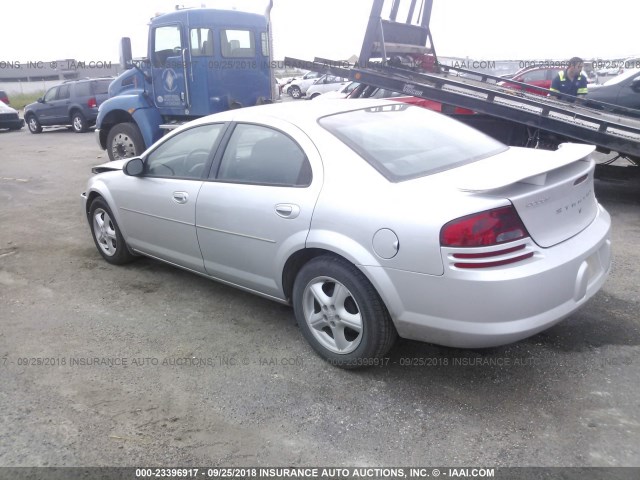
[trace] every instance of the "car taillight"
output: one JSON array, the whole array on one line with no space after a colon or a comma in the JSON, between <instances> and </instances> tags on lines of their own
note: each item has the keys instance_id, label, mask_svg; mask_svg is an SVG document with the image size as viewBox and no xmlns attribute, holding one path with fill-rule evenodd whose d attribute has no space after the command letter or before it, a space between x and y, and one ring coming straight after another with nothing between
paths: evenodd
<instances>
[{"instance_id":1,"label":"car taillight","mask_svg":"<svg viewBox=\"0 0 640 480\"><path fill-rule=\"evenodd\" d=\"M490 247L527 238L529 234L513 206L507 206L459 218L448 223L441 229L440 242L442 247L459 247L463 248L476 247ZM460 268L486 268L500 266L513 263L533 257L533 252L527 250L524 244L475 253L472 251L450 252L450 257L455 267Z\"/></svg>"},{"instance_id":2,"label":"car taillight","mask_svg":"<svg viewBox=\"0 0 640 480\"><path fill-rule=\"evenodd\" d=\"M90 97L87 103L89 108L94 108L97 106L97 102L95 97Z\"/></svg>"},{"instance_id":3,"label":"car taillight","mask_svg":"<svg viewBox=\"0 0 640 480\"><path fill-rule=\"evenodd\" d=\"M440 238L441 245L449 247L476 247L489 246L516 240L530 236L513 206L507 206L459 218L448 223L441 229Z\"/></svg>"}]
</instances>

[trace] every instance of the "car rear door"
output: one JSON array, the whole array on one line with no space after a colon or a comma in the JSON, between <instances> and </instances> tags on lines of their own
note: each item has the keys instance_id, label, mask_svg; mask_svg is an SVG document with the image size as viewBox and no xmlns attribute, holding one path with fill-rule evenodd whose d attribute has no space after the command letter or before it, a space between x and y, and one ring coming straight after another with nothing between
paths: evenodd
<instances>
[{"instance_id":1,"label":"car rear door","mask_svg":"<svg viewBox=\"0 0 640 480\"><path fill-rule=\"evenodd\" d=\"M273 121L269 126L241 123L235 125L225 149L214 165L212 180L204 184L199 194L196 212L198 237L207 273L221 280L282 299L282 269L287 258L295 251L304 247L317 197L323 180L320 157L314 145L305 134L295 127L284 122Z\"/></svg>"}]
</instances>

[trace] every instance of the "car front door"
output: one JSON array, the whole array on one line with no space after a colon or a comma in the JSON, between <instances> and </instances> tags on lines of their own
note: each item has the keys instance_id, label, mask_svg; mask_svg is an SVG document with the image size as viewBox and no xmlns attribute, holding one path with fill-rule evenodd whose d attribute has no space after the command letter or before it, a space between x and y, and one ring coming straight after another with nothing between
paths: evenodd
<instances>
[{"instance_id":1,"label":"car front door","mask_svg":"<svg viewBox=\"0 0 640 480\"><path fill-rule=\"evenodd\" d=\"M322 181L322 171L320 157L313 143L300 130L287 124L275 122L269 126L239 123L235 126L220 160L214 164L212 181L205 182L200 192L196 211L198 236L207 273L221 280L282 299L282 268L289 255L304 246L310 226L313 211Z\"/></svg>"},{"instance_id":2,"label":"car front door","mask_svg":"<svg viewBox=\"0 0 640 480\"><path fill-rule=\"evenodd\" d=\"M64 85L53 87L47 91L42 100L38 106L37 113L38 121L43 125L54 125L59 122L60 112L60 102L58 99L58 93L60 88L64 87Z\"/></svg>"},{"instance_id":3,"label":"car front door","mask_svg":"<svg viewBox=\"0 0 640 480\"><path fill-rule=\"evenodd\" d=\"M211 161L216 146L225 128L225 124L206 124L187 129L167 139L144 158L144 173L140 176L125 176L110 188L119 209L121 228L125 233L129 246L147 255L202 273L204 268L195 228L196 218L196 202Z\"/></svg>"}]
</instances>

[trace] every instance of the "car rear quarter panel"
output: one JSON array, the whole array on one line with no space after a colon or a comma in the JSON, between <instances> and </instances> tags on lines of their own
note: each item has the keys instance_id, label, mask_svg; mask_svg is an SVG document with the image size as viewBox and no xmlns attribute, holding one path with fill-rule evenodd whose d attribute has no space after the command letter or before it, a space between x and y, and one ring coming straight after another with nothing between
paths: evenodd
<instances>
[{"instance_id":1,"label":"car rear quarter panel","mask_svg":"<svg viewBox=\"0 0 640 480\"><path fill-rule=\"evenodd\" d=\"M325 172L325 181L317 203L306 247L328 249L342 255L356 265L369 266L380 266L432 275L442 275L444 271L440 250L439 236L441 227L447 222L464 215L504 205L506 200L461 192L449 184L442 184L440 175L436 174L408 181L392 183L347 146L339 142L326 141L322 145L331 145L330 149L321 149ZM381 229L391 229L397 237L399 245L398 253L392 258L381 258L373 248L374 235Z\"/></svg>"}]
</instances>

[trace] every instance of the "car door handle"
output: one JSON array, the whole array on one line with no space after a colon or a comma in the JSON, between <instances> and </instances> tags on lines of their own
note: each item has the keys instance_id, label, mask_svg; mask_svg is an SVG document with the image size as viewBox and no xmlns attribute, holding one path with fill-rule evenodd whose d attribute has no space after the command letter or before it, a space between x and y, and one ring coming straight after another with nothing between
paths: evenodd
<instances>
[{"instance_id":1,"label":"car door handle","mask_svg":"<svg viewBox=\"0 0 640 480\"><path fill-rule=\"evenodd\" d=\"M179 204L183 204L187 203L188 199L188 194L187 192L183 192L177 191L178 192L173 192L173 196L172 197L173 201Z\"/></svg>"},{"instance_id":2,"label":"car door handle","mask_svg":"<svg viewBox=\"0 0 640 480\"><path fill-rule=\"evenodd\" d=\"M293 204L277 204L275 207L275 211L277 215L283 218L292 219L296 218L300 212L300 206Z\"/></svg>"}]
</instances>

